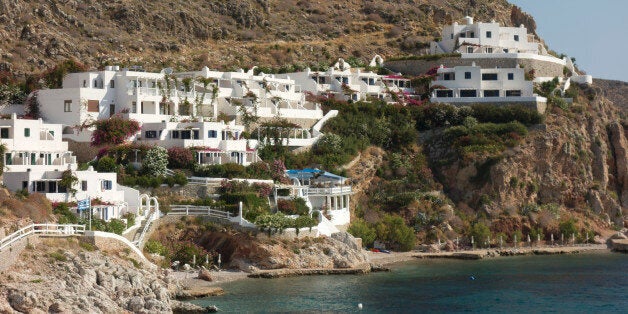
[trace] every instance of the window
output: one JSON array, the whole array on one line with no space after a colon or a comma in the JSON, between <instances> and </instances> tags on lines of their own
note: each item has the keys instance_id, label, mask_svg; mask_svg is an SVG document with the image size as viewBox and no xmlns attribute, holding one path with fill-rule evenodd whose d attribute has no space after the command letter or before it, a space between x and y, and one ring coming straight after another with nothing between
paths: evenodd
<instances>
[{"instance_id":1,"label":"window","mask_svg":"<svg viewBox=\"0 0 628 314\"><path fill-rule=\"evenodd\" d=\"M467 47L467 53L473 53L474 51L473 47Z\"/></svg>"},{"instance_id":2,"label":"window","mask_svg":"<svg viewBox=\"0 0 628 314\"><path fill-rule=\"evenodd\" d=\"M455 73L445 73L443 77L444 79L444 80L448 81L451 80L455 80Z\"/></svg>"},{"instance_id":3,"label":"window","mask_svg":"<svg viewBox=\"0 0 628 314\"><path fill-rule=\"evenodd\" d=\"M461 38L465 38L466 36L466 34L464 33L460 33L459 37Z\"/></svg>"},{"instance_id":4,"label":"window","mask_svg":"<svg viewBox=\"0 0 628 314\"><path fill-rule=\"evenodd\" d=\"M56 193L57 191L57 182L55 181L49 181L48 184L48 193Z\"/></svg>"},{"instance_id":5,"label":"window","mask_svg":"<svg viewBox=\"0 0 628 314\"><path fill-rule=\"evenodd\" d=\"M453 97L453 91L451 90L437 90L436 92L436 96L440 98L441 97L449 97L449 98Z\"/></svg>"},{"instance_id":6,"label":"window","mask_svg":"<svg viewBox=\"0 0 628 314\"><path fill-rule=\"evenodd\" d=\"M194 129L196 130L193 130L193 139L198 139L200 138L199 134L199 130L198 129Z\"/></svg>"},{"instance_id":7,"label":"window","mask_svg":"<svg viewBox=\"0 0 628 314\"><path fill-rule=\"evenodd\" d=\"M87 81L85 80L83 80L83 87L86 88L87 86Z\"/></svg>"},{"instance_id":8,"label":"window","mask_svg":"<svg viewBox=\"0 0 628 314\"><path fill-rule=\"evenodd\" d=\"M508 80L514 80L514 73L508 73Z\"/></svg>"},{"instance_id":9,"label":"window","mask_svg":"<svg viewBox=\"0 0 628 314\"><path fill-rule=\"evenodd\" d=\"M514 35L514 41L519 41L519 35Z\"/></svg>"},{"instance_id":10,"label":"window","mask_svg":"<svg viewBox=\"0 0 628 314\"><path fill-rule=\"evenodd\" d=\"M102 183L102 189L105 190L112 190L112 181L110 180L103 180Z\"/></svg>"},{"instance_id":11,"label":"window","mask_svg":"<svg viewBox=\"0 0 628 314\"><path fill-rule=\"evenodd\" d=\"M137 102L135 101L132 102L131 113L136 113L137 111Z\"/></svg>"},{"instance_id":12,"label":"window","mask_svg":"<svg viewBox=\"0 0 628 314\"><path fill-rule=\"evenodd\" d=\"M499 90L484 90L483 93L484 97L499 97Z\"/></svg>"},{"instance_id":13,"label":"window","mask_svg":"<svg viewBox=\"0 0 628 314\"><path fill-rule=\"evenodd\" d=\"M454 37L453 33L451 34L450 35L450 39L453 39Z\"/></svg>"},{"instance_id":14,"label":"window","mask_svg":"<svg viewBox=\"0 0 628 314\"><path fill-rule=\"evenodd\" d=\"M99 112L99 101L97 100L88 100L88 104L87 109L88 112Z\"/></svg>"},{"instance_id":15,"label":"window","mask_svg":"<svg viewBox=\"0 0 628 314\"><path fill-rule=\"evenodd\" d=\"M25 128L24 131L24 137L30 137L30 128Z\"/></svg>"},{"instance_id":16,"label":"window","mask_svg":"<svg viewBox=\"0 0 628 314\"><path fill-rule=\"evenodd\" d=\"M157 131L153 130L149 131L145 131L145 138L150 138L152 139L157 137Z\"/></svg>"},{"instance_id":17,"label":"window","mask_svg":"<svg viewBox=\"0 0 628 314\"><path fill-rule=\"evenodd\" d=\"M505 53L508 53L509 51L509 49L503 49L504 54Z\"/></svg>"},{"instance_id":18,"label":"window","mask_svg":"<svg viewBox=\"0 0 628 314\"><path fill-rule=\"evenodd\" d=\"M465 79L471 79L471 72L465 72Z\"/></svg>"},{"instance_id":19,"label":"window","mask_svg":"<svg viewBox=\"0 0 628 314\"><path fill-rule=\"evenodd\" d=\"M507 90L506 92L506 96L509 97L521 97L521 90Z\"/></svg>"},{"instance_id":20,"label":"window","mask_svg":"<svg viewBox=\"0 0 628 314\"><path fill-rule=\"evenodd\" d=\"M178 139L180 136L180 132L178 130L175 130L171 131L171 138L176 139Z\"/></svg>"},{"instance_id":21,"label":"window","mask_svg":"<svg viewBox=\"0 0 628 314\"><path fill-rule=\"evenodd\" d=\"M59 185L57 185L57 193L66 193L68 192L66 187L63 187Z\"/></svg>"},{"instance_id":22,"label":"window","mask_svg":"<svg viewBox=\"0 0 628 314\"><path fill-rule=\"evenodd\" d=\"M461 90L460 93L460 97L477 97L477 93L476 90Z\"/></svg>"},{"instance_id":23,"label":"window","mask_svg":"<svg viewBox=\"0 0 628 314\"><path fill-rule=\"evenodd\" d=\"M217 131L215 130L209 130L208 133L208 138L217 138Z\"/></svg>"},{"instance_id":24,"label":"window","mask_svg":"<svg viewBox=\"0 0 628 314\"><path fill-rule=\"evenodd\" d=\"M72 100L65 100L64 103L64 112L71 112L71 108Z\"/></svg>"},{"instance_id":25,"label":"window","mask_svg":"<svg viewBox=\"0 0 628 314\"><path fill-rule=\"evenodd\" d=\"M28 190L28 181L22 181L22 189L27 190Z\"/></svg>"},{"instance_id":26,"label":"window","mask_svg":"<svg viewBox=\"0 0 628 314\"><path fill-rule=\"evenodd\" d=\"M474 38L475 36L474 32L471 32L469 38Z\"/></svg>"},{"instance_id":27,"label":"window","mask_svg":"<svg viewBox=\"0 0 628 314\"><path fill-rule=\"evenodd\" d=\"M496 73L483 73L482 76L482 80L497 80L498 78L498 74Z\"/></svg>"},{"instance_id":28,"label":"window","mask_svg":"<svg viewBox=\"0 0 628 314\"><path fill-rule=\"evenodd\" d=\"M34 187L36 192L45 192L46 190L46 182L44 181L38 181L34 182L36 183Z\"/></svg>"},{"instance_id":29,"label":"window","mask_svg":"<svg viewBox=\"0 0 628 314\"><path fill-rule=\"evenodd\" d=\"M82 180L81 183L81 190L83 191L87 191L87 182L86 180Z\"/></svg>"},{"instance_id":30,"label":"window","mask_svg":"<svg viewBox=\"0 0 628 314\"><path fill-rule=\"evenodd\" d=\"M111 79L109 84L110 86L108 87L112 88L115 88L115 82L112 78L112 81Z\"/></svg>"},{"instance_id":31,"label":"window","mask_svg":"<svg viewBox=\"0 0 628 314\"><path fill-rule=\"evenodd\" d=\"M6 139L9 138L9 128L0 128L0 138Z\"/></svg>"},{"instance_id":32,"label":"window","mask_svg":"<svg viewBox=\"0 0 628 314\"><path fill-rule=\"evenodd\" d=\"M5 153L5 165L12 165L12 154L10 153Z\"/></svg>"},{"instance_id":33,"label":"window","mask_svg":"<svg viewBox=\"0 0 628 314\"><path fill-rule=\"evenodd\" d=\"M487 47L485 50L486 53L493 53L493 48L491 47Z\"/></svg>"},{"instance_id":34,"label":"window","mask_svg":"<svg viewBox=\"0 0 628 314\"><path fill-rule=\"evenodd\" d=\"M492 32L490 31L486 31L486 38L492 38Z\"/></svg>"},{"instance_id":35,"label":"window","mask_svg":"<svg viewBox=\"0 0 628 314\"><path fill-rule=\"evenodd\" d=\"M93 87L96 88L98 87L98 83L97 79L94 79L94 83Z\"/></svg>"},{"instance_id":36,"label":"window","mask_svg":"<svg viewBox=\"0 0 628 314\"><path fill-rule=\"evenodd\" d=\"M191 132L188 130L183 130L185 131L180 131L181 139L191 139Z\"/></svg>"}]
</instances>

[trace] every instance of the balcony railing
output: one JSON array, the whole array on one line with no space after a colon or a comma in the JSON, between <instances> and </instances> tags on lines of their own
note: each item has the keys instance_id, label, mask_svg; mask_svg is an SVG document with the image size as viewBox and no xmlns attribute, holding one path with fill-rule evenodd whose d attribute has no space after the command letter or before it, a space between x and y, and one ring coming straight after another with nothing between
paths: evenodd
<instances>
[{"instance_id":1,"label":"balcony railing","mask_svg":"<svg viewBox=\"0 0 628 314\"><path fill-rule=\"evenodd\" d=\"M310 188L307 190L307 194L310 195L332 195L343 194L347 194L352 192L352 187L350 186L343 186L339 187L319 188Z\"/></svg>"}]
</instances>

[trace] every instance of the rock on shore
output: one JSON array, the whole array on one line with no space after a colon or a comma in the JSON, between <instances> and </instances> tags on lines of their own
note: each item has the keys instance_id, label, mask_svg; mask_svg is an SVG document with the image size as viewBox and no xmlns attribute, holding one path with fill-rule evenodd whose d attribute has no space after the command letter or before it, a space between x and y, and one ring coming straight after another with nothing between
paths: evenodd
<instances>
[{"instance_id":1,"label":"rock on shore","mask_svg":"<svg viewBox=\"0 0 628 314\"><path fill-rule=\"evenodd\" d=\"M180 289L176 281L169 277L167 272L141 269L138 263L125 256L125 252L113 252L89 251L74 247L68 247L66 242L62 248L52 246L48 243L23 252L18 261L0 275L0 313L119 313L132 312L137 313L208 312L208 309L175 301L170 298Z\"/></svg>"}]
</instances>

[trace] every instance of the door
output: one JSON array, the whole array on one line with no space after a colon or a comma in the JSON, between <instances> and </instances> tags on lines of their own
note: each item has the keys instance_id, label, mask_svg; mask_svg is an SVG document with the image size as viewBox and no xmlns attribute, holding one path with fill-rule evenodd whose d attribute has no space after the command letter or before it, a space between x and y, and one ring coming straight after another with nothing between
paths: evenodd
<instances>
[{"instance_id":1,"label":"door","mask_svg":"<svg viewBox=\"0 0 628 314\"><path fill-rule=\"evenodd\" d=\"M110 104L109 109L109 116L112 117L115 113L115 104Z\"/></svg>"},{"instance_id":2,"label":"door","mask_svg":"<svg viewBox=\"0 0 628 314\"><path fill-rule=\"evenodd\" d=\"M88 112L99 112L99 101L97 100L88 100Z\"/></svg>"}]
</instances>

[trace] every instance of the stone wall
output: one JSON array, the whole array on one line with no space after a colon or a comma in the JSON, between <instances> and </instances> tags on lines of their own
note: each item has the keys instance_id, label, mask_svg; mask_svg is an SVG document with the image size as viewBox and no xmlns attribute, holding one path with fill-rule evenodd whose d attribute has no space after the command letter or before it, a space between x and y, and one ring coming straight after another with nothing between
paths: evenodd
<instances>
[{"instance_id":1,"label":"stone wall","mask_svg":"<svg viewBox=\"0 0 628 314\"><path fill-rule=\"evenodd\" d=\"M39 236L35 235L30 235L12 244L11 246L0 251L0 271L3 271L11 266L18 258L21 253L26 247L29 244L34 245L40 242Z\"/></svg>"},{"instance_id":2,"label":"stone wall","mask_svg":"<svg viewBox=\"0 0 628 314\"><path fill-rule=\"evenodd\" d=\"M102 147L97 147L91 146L91 142L79 142L71 140L63 140L68 142L68 149L73 152L73 153L77 158L77 162L85 163L91 161L96 155L97 157L98 152Z\"/></svg>"},{"instance_id":3,"label":"stone wall","mask_svg":"<svg viewBox=\"0 0 628 314\"><path fill-rule=\"evenodd\" d=\"M399 72L408 75L419 75L424 74L430 69L443 65L449 68L457 66L470 66L474 61L477 66L484 68L514 68L518 64L524 67L527 73L531 69L535 69L535 77L554 77L563 75L563 65L547 61L519 58L471 58L449 57L444 57L437 60L411 60L385 61L384 67L394 72Z\"/></svg>"}]
</instances>

